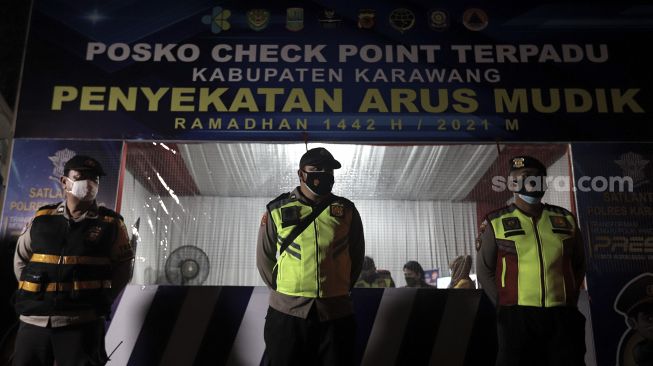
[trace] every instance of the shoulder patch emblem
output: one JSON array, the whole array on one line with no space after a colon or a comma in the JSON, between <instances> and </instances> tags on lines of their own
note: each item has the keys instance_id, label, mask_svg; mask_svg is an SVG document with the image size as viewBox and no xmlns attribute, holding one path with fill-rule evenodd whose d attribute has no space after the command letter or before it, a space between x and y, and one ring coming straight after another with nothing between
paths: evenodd
<instances>
[{"instance_id":1,"label":"shoulder patch emblem","mask_svg":"<svg viewBox=\"0 0 653 366\"><path fill-rule=\"evenodd\" d=\"M343 217L344 215L344 206L340 204L332 204L330 207L330 212L331 216L336 217Z\"/></svg>"},{"instance_id":2,"label":"shoulder patch emblem","mask_svg":"<svg viewBox=\"0 0 653 366\"><path fill-rule=\"evenodd\" d=\"M487 220L484 220L481 224L479 228L479 232L477 237L475 241L475 247L477 251L480 251L481 245L482 243L481 238L487 228L488 222Z\"/></svg>"},{"instance_id":3,"label":"shoulder patch emblem","mask_svg":"<svg viewBox=\"0 0 653 366\"><path fill-rule=\"evenodd\" d=\"M260 226L266 226L268 221L268 214L269 213L265 212L262 217L261 220Z\"/></svg>"}]
</instances>

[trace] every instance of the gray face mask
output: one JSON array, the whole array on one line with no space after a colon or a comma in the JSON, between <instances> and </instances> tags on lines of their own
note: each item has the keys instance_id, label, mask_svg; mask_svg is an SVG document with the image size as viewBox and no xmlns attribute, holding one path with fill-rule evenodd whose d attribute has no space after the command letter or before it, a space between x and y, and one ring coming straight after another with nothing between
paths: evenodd
<instances>
[{"instance_id":1,"label":"gray face mask","mask_svg":"<svg viewBox=\"0 0 653 366\"><path fill-rule=\"evenodd\" d=\"M66 177L73 185L71 190L66 192L71 194L77 198L82 201L92 201L96 198L98 191L99 187L99 183L92 180L80 180L74 181L70 178Z\"/></svg>"}]
</instances>

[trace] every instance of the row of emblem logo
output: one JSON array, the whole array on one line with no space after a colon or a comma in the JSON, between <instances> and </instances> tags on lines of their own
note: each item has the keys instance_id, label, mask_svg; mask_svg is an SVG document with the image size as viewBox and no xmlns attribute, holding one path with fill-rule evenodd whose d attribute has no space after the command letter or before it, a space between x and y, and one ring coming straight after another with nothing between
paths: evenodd
<instances>
[{"instance_id":1,"label":"row of emblem logo","mask_svg":"<svg viewBox=\"0 0 653 366\"><path fill-rule=\"evenodd\" d=\"M211 26L211 31L216 34L231 29L231 10L220 7L214 7L211 15L205 15L202 19L203 23ZM388 17L389 23L393 28L402 33L409 31L416 25L417 17L412 10L405 8L398 8L391 11ZM488 24L488 15L484 10L477 8L469 8L462 13L462 24L471 31L480 31L486 28ZM247 24L253 31L261 31L267 28L270 22L271 14L268 9L251 9L246 12ZM450 25L450 17L447 11L440 9L432 9L427 14L427 24L432 30L442 31L448 29ZM304 28L304 8L294 7L286 9L286 30L298 32ZM362 9L358 11L357 26L361 29L373 29L377 23L377 12L373 9ZM343 19L333 9L325 9L318 18L319 23L325 28L336 28L343 23Z\"/></svg>"}]
</instances>

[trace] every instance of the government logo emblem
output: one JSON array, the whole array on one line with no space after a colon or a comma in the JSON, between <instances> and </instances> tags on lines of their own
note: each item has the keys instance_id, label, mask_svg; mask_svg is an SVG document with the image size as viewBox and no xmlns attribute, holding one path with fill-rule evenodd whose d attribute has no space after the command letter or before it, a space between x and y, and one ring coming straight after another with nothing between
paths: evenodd
<instances>
[{"instance_id":1,"label":"government logo emblem","mask_svg":"<svg viewBox=\"0 0 653 366\"><path fill-rule=\"evenodd\" d=\"M333 9L325 9L319 19L319 21L323 28L330 29L337 28L341 24L343 20L337 15Z\"/></svg>"},{"instance_id":2,"label":"government logo emblem","mask_svg":"<svg viewBox=\"0 0 653 366\"><path fill-rule=\"evenodd\" d=\"M392 11L389 17L390 25L401 33L403 33L407 31L413 27L415 23L415 14L411 10L404 8L399 8Z\"/></svg>"},{"instance_id":3,"label":"government logo emblem","mask_svg":"<svg viewBox=\"0 0 653 366\"><path fill-rule=\"evenodd\" d=\"M304 8L287 8L286 25L286 29L293 31L300 31L304 26Z\"/></svg>"},{"instance_id":4,"label":"government logo emblem","mask_svg":"<svg viewBox=\"0 0 653 366\"><path fill-rule=\"evenodd\" d=\"M247 11L246 15L247 19L247 23L250 28L255 31L260 31L264 29L269 25L270 17L270 12L265 9L252 9Z\"/></svg>"},{"instance_id":5,"label":"government logo emblem","mask_svg":"<svg viewBox=\"0 0 653 366\"><path fill-rule=\"evenodd\" d=\"M359 29L372 29L375 25L375 23L376 11L372 9L363 9L359 11L358 18L358 22L357 24Z\"/></svg>"},{"instance_id":6,"label":"government logo emblem","mask_svg":"<svg viewBox=\"0 0 653 366\"><path fill-rule=\"evenodd\" d=\"M434 9L428 12L428 22L429 26L432 30L443 31L449 27L449 17L447 12L443 10L438 9Z\"/></svg>"},{"instance_id":7,"label":"government logo emblem","mask_svg":"<svg viewBox=\"0 0 653 366\"><path fill-rule=\"evenodd\" d=\"M232 27L228 19L231 15L231 11L220 7L214 7L212 11L212 15L205 15L202 19L203 24L211 25L211 29L212 33L217 34L223 31L229 30Z\"/></svg>"},{"instance_id":8,"label":"government logo emblem","mask_svg":"<svg viewBox=\"0 0 653 366\"><path fill-rule=\"evenodd\" d=\"M483 10L478 8L471 8L466 10L463 14L463 25L468 29L472 31L480 31L486 28L488 24L488 17L487 13Z\"/></svg>"}]
</instances>

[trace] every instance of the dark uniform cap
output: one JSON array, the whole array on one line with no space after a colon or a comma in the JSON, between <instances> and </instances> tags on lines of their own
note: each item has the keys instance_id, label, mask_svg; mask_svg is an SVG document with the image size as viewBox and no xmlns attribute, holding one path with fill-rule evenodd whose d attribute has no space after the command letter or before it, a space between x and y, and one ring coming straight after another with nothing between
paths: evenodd
<instances>
[{"instance_id":1,"label":"dark uniform cap","mask_svg":"<svg viewBox=\"0 0 653 366\"><path fill-rule=\"evenodd\" d=\"M510 170L511 172L515 170L526 168L534 168L546 175L546 168L543 163L536 159L532 157L524 155L525 156L517 156L510 159Z\"/></svg>"},{"instance_id":2,"label":"dark uniform cap","mask_svg":"<svg viewBox=\"0 0 653 366\"><path fill-rule=\"evenodd\" d=\"M100 163L95 159L91 157L83 155L77 155L67 161L64 166L64 173L67 174L71 170L82 171L86 170L95 172L99 176L104 176L106 175Z\"/></svg>"},{"instance_id":3,"label":"dark uniform cap","mask_svg":"<svg viewBox=\"0 0 653 366\"><path fill-rule=\"evenodd\" d=\"M619 312L629 316L631 312L641 305L648 304L653 304L653 274L648 273L641 275L626 285L620 292L615 301L615 309Z\"/></svg>"},{"instance_id":4,"label":"dark uniform cap","mask_svg":"<svg viewBox=\"0 0 653 366\"><path fill-rule=\"evenodd\" d=\"M300 169L307 165L320 166L327 168L333 169L337 169L341 168L341 164L337 161L327 149L323 148L314 148L309 150L301 157L300 162Z\"/></svg>"}]
</instances>

